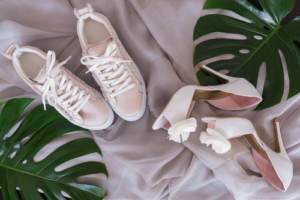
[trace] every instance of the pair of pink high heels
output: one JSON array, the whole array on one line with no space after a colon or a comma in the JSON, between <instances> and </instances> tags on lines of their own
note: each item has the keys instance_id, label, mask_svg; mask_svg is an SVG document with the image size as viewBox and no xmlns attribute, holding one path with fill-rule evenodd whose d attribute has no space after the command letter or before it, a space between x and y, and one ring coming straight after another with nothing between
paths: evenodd
<instances>
[{"instance_id":1,"label":"pair of pink high heels","mask_svg":"<svg viewBox=\"0 0 300 200\"><path fill-rule=\"evenodd\" d=\"M224 84L209 86L188 85L181 88L176 92L162 112L155 121L152 127L155 130L162 128L168 129L169 139L179 143L187 140L191 132L196 132L197 122L195 118L189 118L194 104L196 100L205 100L212 105L223 110L240 110L249 108L259 104L262 100L261 96L253 85L243 78L237 78L228 76L220 73L204 65L200 65L201 69L219 78ZM201 120L208 124L206 132L201 132L200 141L208 146L211 145L212 149L217 153L225 153L229 151L231 147L229 139L244 136L250 145L253 158L258 168L262 174L273 186L282 191L286 191L290 184L293 176L293 165L286 152L282 141L278 119L274 119L275 135L275 142L276 146L274 151L268 147L259 137L252 123L248 119L235 117L228 117L224 118L214 117L206 117Z\"/></svg>"}]
</instances>

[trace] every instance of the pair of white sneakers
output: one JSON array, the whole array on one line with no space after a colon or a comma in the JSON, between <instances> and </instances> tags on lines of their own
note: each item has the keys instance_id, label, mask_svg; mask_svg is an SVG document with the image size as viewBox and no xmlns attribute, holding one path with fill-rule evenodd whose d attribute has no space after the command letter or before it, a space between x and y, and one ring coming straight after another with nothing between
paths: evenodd
<instances>
[{"instance_id":1,"label":"pair of white sneakers","mask_svg":"<svg viewBox=\"0 0 300 200\"><path fill-rule=\"evenodd\" d=\"M101 14L94 11L89 3L87 6L81 9L75 9L74 14L78 18L77 31L83 55L81 59L81 63L87 66L88 70L100 86L105 99L96 90L89 86L65 68L62 66L70 59L68 58L62 62L57 62L55 53L52 51L44 52L37 48L29 46L20 46L17 44L10 45L3 55L11 60L16 71L23 80L36 92L42 96L42 101L45 107L46 101L71 122L77 125L88 129L97 130L105 129L112 124L114 117L112 109L123 119L129 121L133 121L137 120L143 116L146 105L146 93L144 81L137 67L130 57L121 43L114 29L108 19ZM110 107L106 102L110 103Z\"/></svg>"}]
</instances>

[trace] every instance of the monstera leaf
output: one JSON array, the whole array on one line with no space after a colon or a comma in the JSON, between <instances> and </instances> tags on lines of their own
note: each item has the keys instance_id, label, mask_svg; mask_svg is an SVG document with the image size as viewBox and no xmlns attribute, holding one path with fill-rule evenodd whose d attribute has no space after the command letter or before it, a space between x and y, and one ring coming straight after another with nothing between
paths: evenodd
<instances>
[{"instance_id":1,"label":"monstera leaf","mask_svg":"<svg viewBox=\"0 0 300 200\"><path fill-rule=\"evenodd\" d=\"M91 174L100 173L108 174L105 165L99 162L87 162L76 165L60 171L56 170L56 167L72 159L92 153L96 153L101 154L101 151L91 138L83 138L75 139L64 144L59 147L39 162L34 161L35 155L45 146L55 139L63 135L76 131L82 131L83 129L70 123L51 107L47 107L47 111L44 111L42 106L35 107L19 124L21 116L26 108L34 100L27 98L20 98L7 101L4 106L0 115L0 184L2 196L6 200L16 200L20 199L29 200L41 200L45 199L54 200L58 200L67 199L63 196L68 196L75 200L89 200L102 199L105 195L103 189L99 186L81 183L77 181L78 177Z\"/></svg>"},{"instance_id":2,"label":"monstera leaf","mask_svg":"<svg viewBox=\"0 0 300 200\"><path fill-rule=\"evenodd\" d=\"M300 80L298 77L300 74L300 54L299 47L295 44L300 41L300 17L296 17L283 25L281 23L283 19L293 8L296 0L258 0L259 6L254 6L250 1L244 0L207 0L204 6L204 12L206 14L199 18L194 30L194 38L196 46L194 53L194 64L196 67L198 63L206 64L210 67L217 70L222 70L226 69L231 76L243 77L247 79L255 86L257 86L259 72L262 66L265 66L266 74L262 79L263 85L263 102L259 105L257 109L263 109L279 103L282 99L291 97L300 92ZM198 71L197 76L201 84L211 84L216 83L214 79L204 72ZM287 66L288 78L285 80L284 66ZM283 95L285 87L289 89L287 97ZM220 14L212 14L216 11L221 11Z\"/></svg>"}]
</instances>

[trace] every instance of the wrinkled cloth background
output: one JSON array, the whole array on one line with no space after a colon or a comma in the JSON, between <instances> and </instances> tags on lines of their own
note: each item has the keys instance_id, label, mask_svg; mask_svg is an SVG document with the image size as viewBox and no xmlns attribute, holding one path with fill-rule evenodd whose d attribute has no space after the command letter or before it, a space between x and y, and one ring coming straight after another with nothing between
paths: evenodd
<instances>
[{"instance_id":1,"label":"wrinkled cloth background","mask_svg":"<svg viewBox=\"0 0 300 200\"><path fill-rule=\"evenodd\" d=\"M104 14L110 19L125 47L139 67L147 85L148 95L148 106L143 118L135 122L127 122L117 117L113 125L106 130L93 132L93 137L102 149L104 155L103 159L109 170L110 176L108 180L103 177L93 176L85 177L90 181L95 181L104 186L108 193L107 200L161 200L165 199L176 200L230 200L234 199L241 200L251 199L268 200L300 199L300 139L299 135L300 115L300 96L298 95L274 107L258 112L250 111L228 112L215 109L204 102L198 102L193 111L192 115L198 119L198 129L183 145L168 141L166 131L152 131L151 126L155 118L163 108L173 93L181 86L187 84L197 84L192 62L193 52L192 34L194 25L202 12L203 0L95 0L90 2L94 6L95 10ZM86 68L80 64L81 51L76 33L76 19L73 13L73 7L82 8L86 2L82 0L0 0L0 51L4 51L10 43L15 42L39 47L45 51L52 49L57 53L58 59L62 60L72 54L72 59L65 66L93 87L100 89L89 74L85 74ZM257 130L266 143L272 146L274 140L271 120L279 115L284 144L294 164L294 177L290 187L285 194L276 190L271 186L260 176L247 147L243 140L237 139L233 141L232 151L222 156L216 154L199 142L200 131L206 129L200 118L200 116L243 116L253 120ZM4 99L21 96L34 96L40 100L26 84L18 77L13 68L10 61L0 55L0 99ZM86 159L94 159L92 156Z\"/></svg>"}]
</instances>

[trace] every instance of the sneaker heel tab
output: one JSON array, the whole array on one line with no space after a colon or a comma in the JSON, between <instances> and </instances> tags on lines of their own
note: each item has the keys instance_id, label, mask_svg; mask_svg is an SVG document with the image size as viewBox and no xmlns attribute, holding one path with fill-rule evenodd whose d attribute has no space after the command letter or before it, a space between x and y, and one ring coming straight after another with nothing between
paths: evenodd
<instances>
[{"instance_id":1,"label":"sneaker heel tab","mask_svg":"<svg viewBox=\"0 0 300 200\"><path fill-rule=\"evenodd\" d=\"M12 56L15 51L15 50L19 48L19 45L17 43L13 43L3 52L0 53L5 57L9 59L12 59Z\"/></svg>"},{"instance_id":2,"label":"sneaker heel tab","mask_svg":"<svg viewBox=\"0 0 300 200\"><path fill-rule=\"evenodd\" d=\"M87 6L80 9L74 8L74 14L78 19L82 18L80 17L86 14L94 12L94 10L92 6L90 6L92 5L88 3L85 5Z\"/></svg>"}]
</instances>

